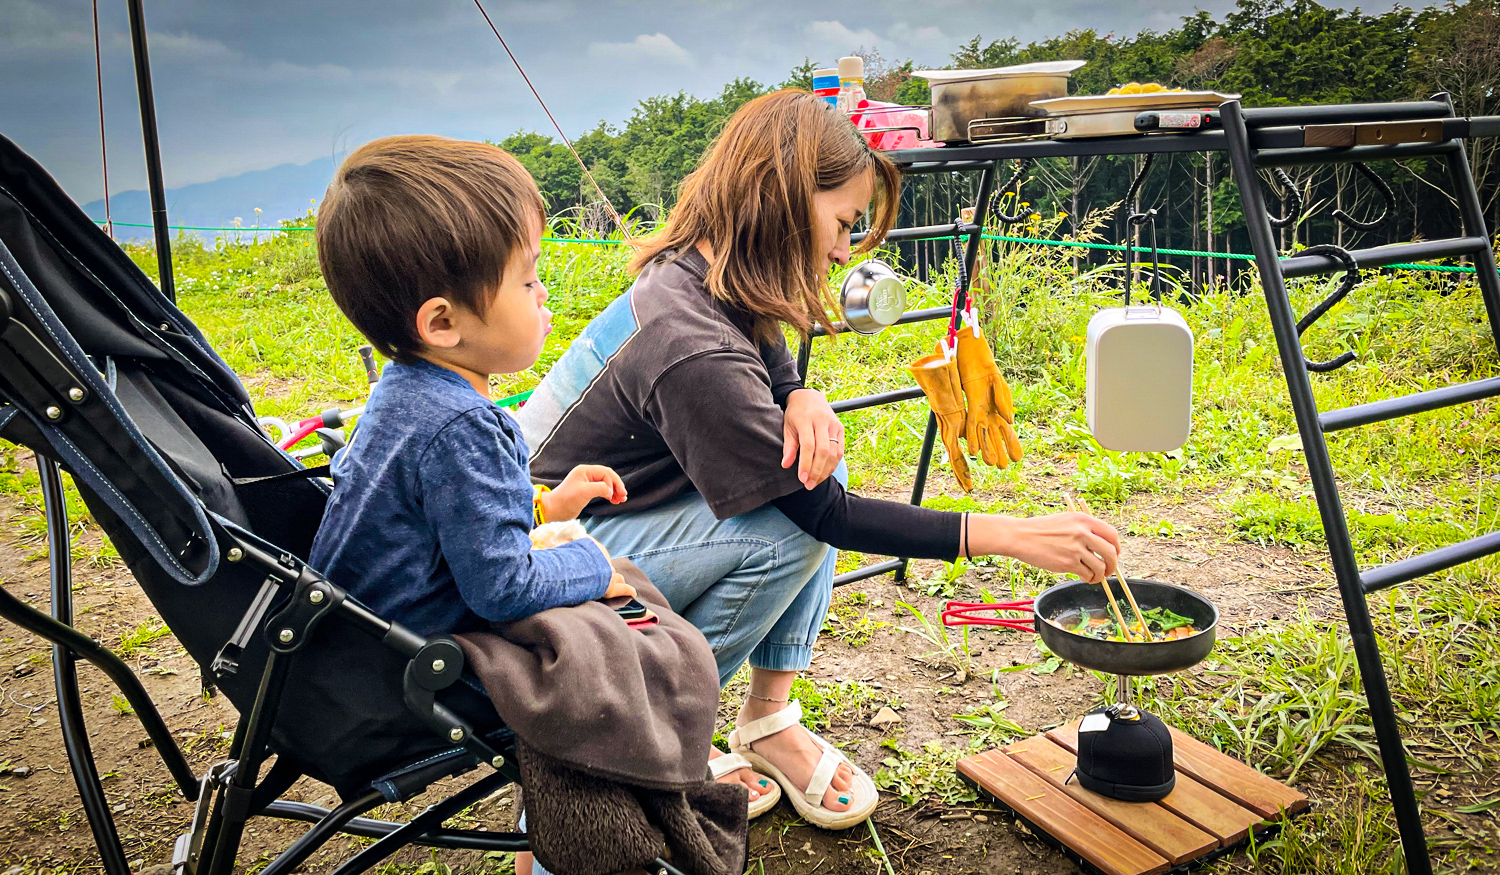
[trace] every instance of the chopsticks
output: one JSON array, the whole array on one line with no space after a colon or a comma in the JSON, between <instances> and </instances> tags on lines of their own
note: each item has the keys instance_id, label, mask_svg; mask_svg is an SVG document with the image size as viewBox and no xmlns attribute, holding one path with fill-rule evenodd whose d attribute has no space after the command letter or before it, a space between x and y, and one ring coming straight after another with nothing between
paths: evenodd
<instances>
[{"instance_id":1,"label":"chopsticks","mask_svg":"<svg viewBox=\"0 0 1500 875\"><path fill-rule=\"evenodd\" d=\"M1149 631L1145 618L1134 597L1117 556L1116 576L1129 603L1135 613L1137 621L1141 623L1142 629L1149 641ZM1082 512L1093 515L1085 499L1080 496L1079 501Z\"/></svg>"},{"instance_id":2,"label":"chopsticks","mask_svg":"<svg viewBox=\"0 0 1500 875\"><path fill-rule=\"evenodd\" d=\"M1121 634L1126 642L1134 643L1129 624L1125 622L1123 613L1110 587L1107 575L1102 584L1110 605L1113 610L1121 628ZM1117 576L1133 610L1135 610L1137 618L1144 626L1144 620L1123 575L1119 573L1119 566L1117 560ZM1084 500L1075 501L1070 493L1064 492L1064 497L1069 511L1088 513L1092 515L1087 506L1086 502L1079 505Z\"/></svg>"}]
</instances>

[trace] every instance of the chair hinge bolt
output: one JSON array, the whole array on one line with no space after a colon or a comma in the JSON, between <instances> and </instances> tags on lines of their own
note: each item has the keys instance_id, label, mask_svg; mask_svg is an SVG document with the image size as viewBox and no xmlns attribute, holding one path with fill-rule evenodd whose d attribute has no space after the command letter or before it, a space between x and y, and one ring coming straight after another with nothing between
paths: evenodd
<instances>
[{"instance_id":1,"label":"chair hinge bolt","mask_svg":"<svg viewBox=\"0 0 1500 875\"><path fill-rule=\"evenodd\" d=\"M446 669L446 662L442 659L434 659L431 664L431 670L436 674L440 674Z\"/></svg>"},{"instance_id":2,"label":"chair hinge bolt","mask_svg":"<svg viewBox=\"0 0 1500 875\"><path fill-rule=\"evenodd\" d=\"M229 562L237 562L241 561L244 555L243 550L237 547L228 549L226 556Z\"/></svg>"},{"instance_id":3,"label":"chair hinge bolt","mask_svg":"<svg viewBox=\"0 0 1500 875\"><path fill-rule=\"evenodd\" d=\"M48 419L55 420L60 419L62 415L62 410L56 406L48 406L45 410L45 414Z\"/></svg>"},{"instance_id":4,"label":"chair hinge bolt","mask_svg":"<svg viewBox=\"0 0 1500 875\"><path fill-rule=\"evenodd\" d=\"M289 643L293 641L295 634L293 630L289 628L286 628L281 630L278 636L281 643Z\"/></svg>"},{"instance_id":5,"label":"chair hinge bolt","mask_svg":"<svg viewBox=\"0 0 1500 875\"><path fill-rule=\"evenodd\" d=\"M455 742L459 742L463 740L465 734L463 729L455 727L450 730L449 735L450 739Z\"/></svg>"},{"instance_id":6,"label":"chair hinge bolt","mask_svg":"<svg viewBox=\"0 0 1500 875\"><path fill-rule=\"evenodd\" d=\"M505 759L501 755L497 755L491 759L490 765L497 770L501 769L505 764Z\"/></svg>"},{"instance_id":7,"label":"chair hinge bolt","mask_svg":"<svg viewBox=\"0 0 1500 875\"><path fill-rule=\"evenodd\" d=\"M71 400L75 402L78 402L83 400L85 394L83 389L76 387L68 389L68 395Z\"/></svg>"},{"instance_id":8,"label":"chair hinge bolt","mask_svg":"<svg viewBox=\"0 0 1500 875\"><path fill-rule=\"evenodd\" d=\"M309 601L314 604L321 604L325 597L324 591L318 588L312 588L309 593Z\"/></svg>"}]
</instances>

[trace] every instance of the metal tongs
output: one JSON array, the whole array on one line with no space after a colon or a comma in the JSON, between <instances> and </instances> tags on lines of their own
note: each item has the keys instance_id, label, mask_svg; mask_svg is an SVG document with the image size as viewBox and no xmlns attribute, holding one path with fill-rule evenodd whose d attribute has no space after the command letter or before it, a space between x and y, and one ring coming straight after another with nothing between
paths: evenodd
<instances>
[{"instance_id":1,"label":"metal tongs","mask_svg":"<svg viewBox=\"0 0 1500 875\"><path fill-rule=\"evenodd\" d=\"M971 602L947 601L942 616L942 621L944 626L970 625L997 626L1018 631L1034 631L1033 610L1033 600L1027 599L1022 601L1010 602ZM985 611L1012 611L1023 612L1028 616L1024 619L1012 617L990 616L975 616L976 613Z\"/></svg>"}]
</instances>

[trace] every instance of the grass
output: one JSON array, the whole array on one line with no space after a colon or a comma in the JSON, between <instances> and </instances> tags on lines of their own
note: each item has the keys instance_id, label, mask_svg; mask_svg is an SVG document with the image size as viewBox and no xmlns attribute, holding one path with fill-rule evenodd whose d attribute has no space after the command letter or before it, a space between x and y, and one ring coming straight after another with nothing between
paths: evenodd
<instances>
[{"instance_id":1,"label":"grass","mask_svg":"<svg viewBox=\"0 0 1500 875\"><path fill-rule=\"evenodd\" d=\"M1006 243L991 252L976 295L999 362L1013 389L1025 461L1004 470L975 467L976 493L960 493L939 450L924 504L941 509L1031 514L1056 511L1059 486L1075 490L1134 534L1286 547L1327 578L1325 544L1263 300L1254 286L1216 289L1179 308L1195 334L1194 427L1186 445L1172 454L1111 453L1093 443L1084 418L1083 340L1091 315L1118 300L1104 270L1074 277L1064 253ZM1339 609L1330 596L1311 593L1301 609L1276 623L1232 630L1201 671L1137 682L1138 699L1165 718L1265 770L1316 787L1318 808L1251 852L1255 872L1395 872L1400 850L1369 732L1365 702ZM244 380L259 413L292 419L328 406L358 404L368 391L355 351L361 341L328 299L307 233L254 242L177 240L173 256L181 304ZM1500 746L1500 566L1492 557L1371 598L1371 609L1418 780L1493 782ZM1331 435L1328 440L1361 562L1371 566L1500 528L1500 404L1490 400ZM1354 348L1359 359L1337 373L1313 377L1324 410L1496 374L1496 353L1473 280L1421 273L1368 273L1355 292L1305 335L1311 359ZM540 262L556 327L535 367L494 381L495 397L533 387L587 321L630 284L625 247L548 245ZM907 387L906 363L932 350L943 326L929 323L892 327L877 337L816 340L809 383L835 398ZM893 747L876 780L905 801L972 801L972 791L954 777L951 763L974 745L995 743L1017 732L999 698L955 716L963 741ZM927 410L920 400L845 414L851 487L866 492L906 490L922 439ZM980 559L910 583L934 597L1024 598L1057 579L1011 560ZM830 684L802 679L794 691L817 728L865 718L885 694L857 682ZM1464 814L1431 798L1424 805L1441 863L1455 870L1498 841L1473 832L1476 816L1494 826L1495 810ZM41 549L36 478L6 447L0 458L0 489L22 503L15 524L31 549ZM974 668L966 643L911 607L913 644L956 671ZM838 594L826 633L859 646L878 628L861 593ZM910 294L912 309L945 304L956 273L951 262ZM1192 526L1137 511L1132 503L1147 493L1153 506L1192 506L1203 513ZM1322 279L1293 283L1293 308L1303 313L1330 288ZM121 646L137 650L169 632L150 622L122 636ZM128 247L149 274L155 266L150 248ZM1062 663L1046 653L1030 672L1057 672ZM90 524L81 508L69 504L80 533ZM437 874L437 859L416 867ZM841 572L860 558L844 555Z\"/></svg>"}]
</instances>

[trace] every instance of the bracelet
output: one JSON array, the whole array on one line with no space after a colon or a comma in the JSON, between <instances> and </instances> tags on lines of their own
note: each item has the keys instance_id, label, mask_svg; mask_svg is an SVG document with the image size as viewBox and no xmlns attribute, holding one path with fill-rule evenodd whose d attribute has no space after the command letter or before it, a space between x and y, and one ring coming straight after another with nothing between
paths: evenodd
<instances>
[{"instance_id":1,"label":"bracelet","mask_svg":"<svg viewBox=\"0 0 1500 875\"><path fill-rule=\"evenodd\" d=\"M536 484L534 487L534 496L533 500L534 512L534 526L540 526L546 523L545 513L542 501L542 495L551 491L550 487L542 484Z\"/></svg>"},{"instance_id":2,"label":"bracelet","mask_svg":"<svg viewBox=\"0 0 1500 875\"><path fill-rule=\"evenodd\" d=\"M963 515L963 533L964 553L966 559L972 560L972 548L969 539L969 513L965 512Z\"/></svg>"}]
</instances>

